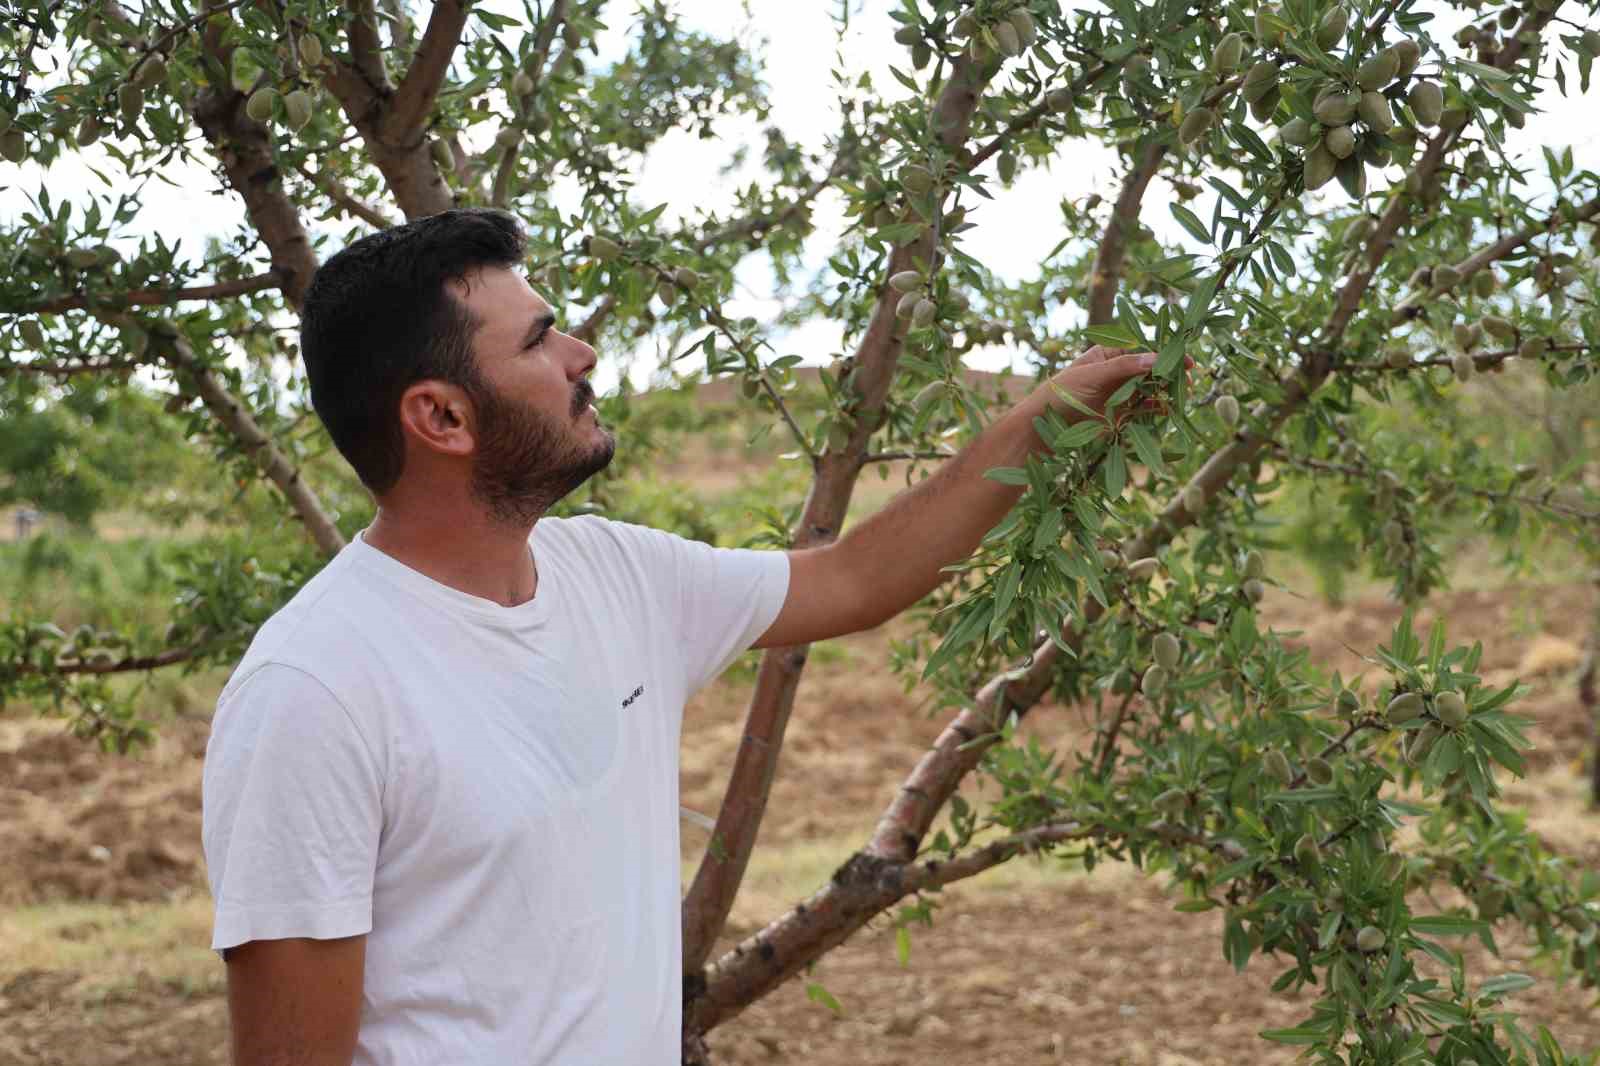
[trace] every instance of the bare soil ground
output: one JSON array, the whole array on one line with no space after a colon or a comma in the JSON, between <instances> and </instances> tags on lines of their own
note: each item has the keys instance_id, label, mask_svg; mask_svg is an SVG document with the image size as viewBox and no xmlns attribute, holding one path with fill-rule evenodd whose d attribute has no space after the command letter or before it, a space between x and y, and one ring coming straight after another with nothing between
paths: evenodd
<instances>
[{"instance_id":1,"label":"bare soil ground","mask_svg":"<svg viewBox=\"0 0 1600 1066\"><path fill-rule=\"evenodd\" d=\"M713 1046L726 1063L1116 1063L1165 1065L1291 1061L1292 1053L1259 1040L1255 1033L1300 1019L1308 1002L1269 993L1277 968L1258 960L1240 977L1222 960L1217 916L1176 914L1160 884L1117 867L1087 877L1022 863L946 892L934 929L917 931L909 965L900 967L888 927L870 929L714 1035ZM222 964L207 949L210 919L199 843L200 771L209 722L192 714L163 722L157 746L133 758L104 757L45 722L13 713L0 726L0 1066L227 1063ZM903 775L942 724L883 667L889 635L881 631L818 647L802 690L756 863L733 917L731 934L746 934L816 886L860 842ZM1519 709L1536 720L1530 777L1507 788L1550 844L1578 861L1600 866L1600 814L1588 808L1580 768L1592 732L1573 694L1572 678L1589 609L1587 588L1565 586L1445 593L1420 620L1445 617L1454 641L1484 640L1486 674L1497 683L1519 676L1533 688ZM1400 609L1378 598L1335 609L1279 592L1268 604L1276 628L1297 632L1315 659L1350 676L1362 669L1354 652L1385 638ZM682 784L685 804L714 812L736 744L746 684L734 677L705 692L687 709ZM1520 998L1520 1008L1578 1050L1600 1049L1600 1021L1591 996L1547 978ZM1028 720L1042 739L1076 743L1082 715L1069 708L1043 707ZM1474 980L1509 970L1541 973L1522 946L1504 937L1505 958L1469 955ZM844 1007L840 1015L806 996L806 980L820 982ZM686 861L702 841L685 828Z\"/></svg>"}]
</instances>

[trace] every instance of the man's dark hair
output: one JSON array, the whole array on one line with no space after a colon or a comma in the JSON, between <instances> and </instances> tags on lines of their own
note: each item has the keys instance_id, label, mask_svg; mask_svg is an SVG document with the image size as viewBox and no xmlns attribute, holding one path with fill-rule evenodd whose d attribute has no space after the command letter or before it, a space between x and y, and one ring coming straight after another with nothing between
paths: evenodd
<instances>
[{"instance_id":1,"label":"man's dark hair","mask_svg":"<svg viewBox=\"0 0 1600 1066\"><path fill-rule=\"evenodd\" d=\"M314 407L339 450L369 489L380 495L397 483L404 465L404 441L399 419L399 401L405 390L418 381L435 378L476 392L484 385L472 356L471 339L479 324L446 283L464 281L481 267L510 267L522 260L526 241L517 219L502 210L457 208L365 236L327 260L312 278L301 315L301 349Z\"/></svg>"}]
</instances>

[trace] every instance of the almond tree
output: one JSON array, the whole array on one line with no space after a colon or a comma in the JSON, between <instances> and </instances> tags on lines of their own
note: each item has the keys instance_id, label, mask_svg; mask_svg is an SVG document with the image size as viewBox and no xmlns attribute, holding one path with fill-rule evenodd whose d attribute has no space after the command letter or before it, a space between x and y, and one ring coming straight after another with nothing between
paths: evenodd
<instances>
[{"instance_id":1,"label":"almond tree","mask_svg":"<svg viewBox=\"0 0 1600 1066\"><path fill-rule=\"evenodd\" d=\"M618 340L657 330L715 375L732 375L810 467L811 486L782 542L803 548L838 537L861 471L892 458L948 462L947 431L980 427L989 408L959 374L969 349L1005 338L1031 351L1042 374L1091 342L1159 351L1156 379L1115 399L1106 418L1073 409L1035 424L1046 451L1023 467L984 473L1022 490L1019 504L925 607L925 628L896 655L934 685L950 716L885 806L876 830L817 891L737 945L721 940L756 838L808 654L803 646L765 652L713 836L684 902L685 1062L709 1061L706 1035L884 914L905 951L944 887L1026 854L1127 861L1170 875L1184 911L1225 910L1225 957L1278 968L1277 989L1314 986L1303 1023L1263 1034L1324 1062L1566 1062L1549 1033L1527 1033L1504 1003L1528 978L1470 976L1446 937L1525 934L1591 984L1600 976L1600 879L1553 854L1498 804L1497 776L1521 772L1525 720L1476 673L1482 652L1401 622L1360 679L1329 678L1260 621L1273 493L1310 484L1336 504L1339 528L1403 599L1419 599L1444 580L1437 533L1468 520L1503 538L1559 528L1591 551L1600 507L1588 485L1548 482L1460 420L1463 385L1511 365L1563 391L1592 375L1600 320L1592 300L1600 179L1551 145L1543 173L1523 173L1502 145L1551 95L1586 92L1599 40L1592 5L1293 1L1259 8L1120 3L1077 12L1049 0L910 0L896 8L897 90L841 70L833 79L846 121L818 160L769 134L764 181L742 190L732 211L671 227L627 185L626 170L670 127L716 125L766 106L754 61L736 47L684 31L663 8L641 10L627 58L604 70L582 59L602 17L595 4L553 1L516 17L457 4L212 2L199 9L37 0L9 27L4 156L45 161L103 139L130 187L169 159L205 160L245 208L250 230L191 262L154 237L128 255L109 245L137 216L138 196L68 205L37 189L34 209L5 233L6 390L40 403L64 390L138 388L130 373L159 367L181 418L239 480L264 478L305 536L270 559L199 555L165 637L13 619L3 631L5 693L63 707L81 731L121 748L148 731L108 676L235 657L256 626L360 525L360 493L314 456L321 448L283 340L320 252L307 220L374 226L460 204L505 204L529 224L538 283L589 312L583 335ZM823 376L819 415L793 404L793 356L775 356L769 329L723 312L738 261L758 247L793 273L817 193L832 188L854 222L794 316L839 322L847 348ZM1021 168L1064 163L1086 139L1115 147L1123 172L1116 192L1062 204L1061 242L1023 284L1003 284L962 245ZM1056 753L1018 735L1018 722L1047 698L1091 708L1090 750ZM1152 189L1190 240L1163 242L1147 224ZM960 794L978 775L990 782L982 806ZM560 210L559 182L581 190L580 207ZM1400 825L1419 830L1418 848L1393 847ZM1402 435L1387 416L1400 404L1413 413Z\"/></svg>"}]
</instances>

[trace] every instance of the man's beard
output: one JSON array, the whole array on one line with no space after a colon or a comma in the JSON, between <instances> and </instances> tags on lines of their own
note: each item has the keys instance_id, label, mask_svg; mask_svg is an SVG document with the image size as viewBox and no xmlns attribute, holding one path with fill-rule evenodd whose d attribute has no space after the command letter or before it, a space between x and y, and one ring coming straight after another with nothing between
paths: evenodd
<instances>
[{"instance_id":1,"label":"man's beard","mask_svg":"<svg viewBox=\"0 0 1600 1066\"><path fill-rule=\"evenodd\" d=\"M593 397L592 386L582 381L574 393L571 416L565 423L532 406L504 398L485 383L471 392L481 428L472 470L472 494L484 504L496 523L529 527L553 505L610 463L615 449L615 436L603 430L603 440L591 446L580 442L578 421Z\"/></svg>"}]
</instances>

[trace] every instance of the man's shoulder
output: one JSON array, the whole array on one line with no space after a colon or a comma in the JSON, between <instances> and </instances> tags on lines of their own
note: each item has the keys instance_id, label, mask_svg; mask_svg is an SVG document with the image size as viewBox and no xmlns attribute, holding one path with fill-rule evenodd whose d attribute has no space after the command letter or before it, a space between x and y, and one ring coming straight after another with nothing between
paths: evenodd
<instances>
[{"instance_id":1,"label":"man's shoulder","mask_svg":"<svg viewBox=\"0 0 1600 1066\"><path fill-rule=\"evenodd\" d=\"M219 698L224 701L252 675L267 665L285 666L307 677L308 681L330 689L335 688L339 663L352 661L351 644L366 642L366 629L381 622L380 608L370 582L365 580L346 552L339 553L259 628Z\"/></svg>"}]
</instances>

